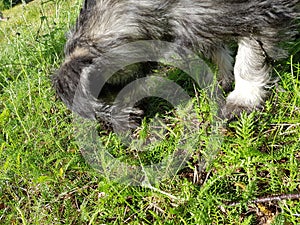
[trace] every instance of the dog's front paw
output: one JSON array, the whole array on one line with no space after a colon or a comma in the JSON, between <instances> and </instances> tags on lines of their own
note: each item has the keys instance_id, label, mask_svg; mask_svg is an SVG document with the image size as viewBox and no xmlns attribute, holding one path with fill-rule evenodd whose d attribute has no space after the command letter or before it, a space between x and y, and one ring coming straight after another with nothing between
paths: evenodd
<instances>
[{"instance_id":1,"label":"dog's front paw","mask_svg":"<svg viewBox=\"0 0 300 225\"><path fill-rule=\"evenodd\" d=\"M230 93L226 100L226 105L222 108L221 113L221 118L226 119L230 122L240 117L243 112L249 114L254 111L263 109L262 108L263 98L257 95L252 95L250 94L233 91L234 92Z\"/></svg>"},{"instance_id":2,"label":"dog's front paw","mask_svg":"<svg viewBox=\"0 0 300 225\"><path fill-rule=\"evenodd\" d=\"M121 132L133 130L137 128L141 123L143 114L143 110L133 107L121 105L109 105L100 103L98 107L94 107L95 111L95 118L108 129L112 129L117 132Z\"/></svg>"},{"instance_id":3,"label":"dog's front paw","mask_svg":"<svg viewBox=\"0 0 300 225\"><path fill-rule=\"evenodd\" d=\"M222 108L221 113L221 118L225 119L229 122L233 121L240 117L242 114L244 112L248 114L250 114L253 110L257 109L249 106L241 105L229 102L230 103L226 103L224 107Z\"/></svg>"},{"instance_id":4,"label":"dog's front paw","mask_svg":"<svg viewBox=\"0 0 300 225\"><path fill-rule=\"evenodd\" d=\"M142 118L143 114L143 110L138 109L140 108L129 107L119 108L120 107L115 107L112 111L111 120L112 126L114 130L114 131L121 132L136 129L141 123Z\"/></svg>"}]
</instances>

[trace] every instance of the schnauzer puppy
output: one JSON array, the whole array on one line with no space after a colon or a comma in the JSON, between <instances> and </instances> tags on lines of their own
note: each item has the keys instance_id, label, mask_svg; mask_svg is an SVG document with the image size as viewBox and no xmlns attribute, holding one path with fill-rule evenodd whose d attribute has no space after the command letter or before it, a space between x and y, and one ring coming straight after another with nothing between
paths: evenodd
<instances>
[{"instance_id":1,"label":"schnauzer puppy","mask_svg":"<svg viewBox=\"0 0 300 225\"><path fill-rule=\"evenodd\" d=\"M267 95L267 87L271 80L270 76L271 62L285 56L279 47L282 42L292 39L296 30L296 21L299 17L300 0L85 0L75 26L69 34L65 49L65 60L53 78L53 83L58 95L67 106L81 116L87 118L100 120L110 125L115 125L127 129L136 127L135 118L141 117L142 111L137 108L123 106L117 107L109 102L105 97L105 87L99 95L92 93L91 87L96 80L105 80L105 75L101 71L101 67L112 62L104 54L125 44L140 40L159 40L175 43L200 54L218 66L220 84L225 91L230 91L234 79L235 83L234 89L226 99L226 103L222 111L225 118L230 118L234 115L238 115L243 111L249 112L261 107ZM114 78L108 79L108 89L114 86L123 85L147 72L144 68L147 63L142 66L138 65L128 67L117 72ZM234 66L232 54L226 46L227 41L237 41L238 49ZM122 52L122 57L129 57L134 53L128 52ZM130 123L125 115L130 115ZM77 100L73 100L76 92Z\"/></svg>"}]
</instances>

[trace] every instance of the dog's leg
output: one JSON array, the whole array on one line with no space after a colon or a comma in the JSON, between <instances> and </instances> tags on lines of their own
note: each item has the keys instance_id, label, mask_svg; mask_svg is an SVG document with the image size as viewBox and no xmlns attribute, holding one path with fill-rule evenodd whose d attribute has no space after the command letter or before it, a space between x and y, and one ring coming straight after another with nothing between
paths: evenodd
<instances>
[{"instance_id":1,"label":"dog's leg","mask_svg":"<svg viewBox=\"0 0 300 225\"><path fill-rule=\"evenodd\" d=\"M233 58L229 49L225 45L221 45L218 47L213 49L211 55L212 61L217 65L218 69L218 79L222 88L226 92L232 91L233 79L234 81L233 74Z\"/></svg>"},{"instance_id":2,"label":"dog's leg","mask_svg":"<svg viewBox=\"0 0 300 225\"><path fill-rule=\"evenodd\" d=\"M242 111L250 112L261 107L267 94L265 88L270 80L269 74L270 72L270 67L267 62L265 53L258 41L252 38L244 38L239 41L239 45L238 52L236 58L236 62L234 67L235 85L234 91L229 94L226 100L226 104L223 110L223 114L226 118L231 119L235 117L240 115Z\"/></svg>"}]
</instances>

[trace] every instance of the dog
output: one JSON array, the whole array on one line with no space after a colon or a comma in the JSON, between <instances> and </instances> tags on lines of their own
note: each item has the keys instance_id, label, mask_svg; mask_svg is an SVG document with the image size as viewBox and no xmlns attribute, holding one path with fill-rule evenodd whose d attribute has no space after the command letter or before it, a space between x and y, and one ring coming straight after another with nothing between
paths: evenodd
<instances>
[{"instance_id":1,"label":"dog","mask_svg":"<svg viewBox=\"0 0 300 225\"><path fill-rule=\"evenodd\" d=\"M224 117L230 119L244 111L249 112L261 108L268 93L268 86L272 81L271 76L272 62L285 56L284 51L280 47L281 43L292 40L296 34L300 0L85 0L75 26L68 35L65 47L65 60L53 77L53 84L59 97L70 109L85 118L102 121L110 126L117 126L126 129L136 128L136 119L141 117L143 112L139 108L113 105L105 97L105 89L99 95L91 93L91 85L97 80L104 80L108 85L108 89L125 84L139 77L144 76L151 65L146 62L141 65L130 66L118 71L114 77L108 80L101 72L101 67L111 63L111 59L105 56L106 53L123 45L140 40L159 40L174 43L178 46L182 46L212 61L218 67L220 84L225 92L230 92L234 80L235 84L233 91L228 94L222 113ZM227 45L229 41L237 42L238 47L234 65L234 58ZM124 58L129 57L133 53L129 51L120 53ZM129 124L127 115L130 115Z\"/></svg>"}]
</instances>

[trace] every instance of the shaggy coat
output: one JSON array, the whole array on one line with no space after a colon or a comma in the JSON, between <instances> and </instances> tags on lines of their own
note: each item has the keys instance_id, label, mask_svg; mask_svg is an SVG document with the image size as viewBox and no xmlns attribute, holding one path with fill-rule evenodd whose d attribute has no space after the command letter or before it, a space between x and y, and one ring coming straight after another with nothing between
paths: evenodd
<instances>
[{"instance_id":1,"label":"shaggy coat","mask_svg":"<svg viewBox=\"0 0 300 225\"><path fill-rule=\"evenodd\" d=\"M115 85L123 85L136 78L147 74L147 64L131 66L120 71L112 78L107 81L101 70L102 66L111 63L111 59L106 57L105 53L126 44L140 40L160 40L175 43L191 50L214 62L218 67L220 84L226 92L231 89L233 80L235 80L235 88L226 99L226 103L222 111L227 119L245 110L250 111L261 107L267 94L266 87L270 81L270 62L285 56L279 47L280 43L291 40L295 34L296 19L299 18L299 0L85 0L75 26L69 34L65 49L65 60L53 78L53 83L58 95L67 106L82 117L104 121L106 124L120 127L126 129L136 127L135 120L141 116L142 111L137 108L113 105L105 97L105 89L99 94L94 94L91 87L95 80L105 80L111 87ZM234 66L232 55L226 46L227 41L237 41L238 49ZM126 57L130 57L131 51L119 53ZM125 116L130 114L129 123L124 121L129 119ZM74 101L75 92L77 96Z\"/></svg>"}]
</instances>

